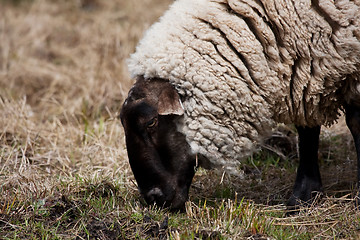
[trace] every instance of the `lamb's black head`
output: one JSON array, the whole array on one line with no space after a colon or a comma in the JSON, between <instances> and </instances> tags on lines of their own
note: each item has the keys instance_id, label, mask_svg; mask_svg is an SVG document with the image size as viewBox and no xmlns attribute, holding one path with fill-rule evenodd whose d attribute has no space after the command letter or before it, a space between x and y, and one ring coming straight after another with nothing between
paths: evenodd
<instances>
[{"instance_id":1,"label":"lamb's black head","mask_svg":"<svg viewBox=\"0 0 360 240\"><path fill-rule=\"evenodd\" d=\"M158 79L147 80L140 77L130 91L128 96L122 108L120 117L125 131L126 143L130 164L139 188L140 192L148 204L156 203L159 206L174 209L182 209L188 197L188 192L194 173L195 159L187 142L184 135L177 131L177 123L184 113L178 94L171 84L166 81Z\"/></svg>"}]
</instances>

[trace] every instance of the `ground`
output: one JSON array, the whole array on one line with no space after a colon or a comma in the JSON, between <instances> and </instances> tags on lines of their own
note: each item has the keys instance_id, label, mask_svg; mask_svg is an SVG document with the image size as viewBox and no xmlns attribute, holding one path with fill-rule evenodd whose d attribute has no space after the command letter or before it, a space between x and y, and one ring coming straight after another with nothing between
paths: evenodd
<instances>
[{"instance_id":1,"label":"ground","mask_svg":"<svg viewBox=\"0 0 360 240\"><path fill-rule=\"evenodd\" d=\"M325 194L314 205L295 214L288 215L284 204L290 195L297 164L296 134L293 126L280 126L259 152L245 161L241 168L245 174L242 178L229 175L220 170L210 170L200 169L195 175L185 213L174 213L151 206L146 206L140 197L127 160L123 131L118 115L127 92L133 82L126 69L126 59L135 49L136 44L145 31L167 8L172 0L115 0L111 1L89 0L0 0L0 239L212 239L305 239L326 238L341 239L360 238L360 213L354 208L353 198L355 193L356 165L353 142L342 117L337 125L322 130L319 154Z\"/></svg>"}]
</instances>

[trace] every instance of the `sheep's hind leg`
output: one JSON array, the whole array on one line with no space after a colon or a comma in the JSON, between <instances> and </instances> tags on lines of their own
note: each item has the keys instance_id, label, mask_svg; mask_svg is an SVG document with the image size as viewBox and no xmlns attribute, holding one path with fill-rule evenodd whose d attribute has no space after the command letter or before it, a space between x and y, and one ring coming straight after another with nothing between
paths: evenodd
<instances>
[{"instance_id":1,"label":"sheep's hind leg","mask_svg":"<svg viewBox=\"0 0 360 240\"><path fill-rule=\"evenodd\" d=\"M298 167L297 174L293 190L293 194L288 201L287 204L289 210L294 210L301 206L307 205L313 201L318 193L322 192L322 185L318 163L318 151L320 130L321 126L311 127L296 127L299 135L299 147L300 163Z\"/></svg>"},{"instance_id":2,"label":"sheep's hind leg","mask_svg":"<svg viewBox=\"0 0 360 240\"><path fill-rule=\"evenodd\" d=\"M358 179L358 194L356 198L356 206L359 207L360 201L360 107L353 105L346 105L345 107L346 117L346 121L347 125L351 132L353 136L357 154L357 159Z\"/></svg>"}]
</instances>

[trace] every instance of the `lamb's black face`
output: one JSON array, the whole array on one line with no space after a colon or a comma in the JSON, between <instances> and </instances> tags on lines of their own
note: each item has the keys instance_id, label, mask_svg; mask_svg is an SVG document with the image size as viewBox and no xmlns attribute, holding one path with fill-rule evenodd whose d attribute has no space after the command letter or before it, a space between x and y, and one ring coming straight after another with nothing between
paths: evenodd
<instances>
[{"instance_id":1,"label":"lamb's black face","mask_svg":"<svg viewBox=\"0 0 360 240\"><path fill-rule=\"evenodd\" d=\"M153 80L151 82L141 79L141 83L137 82L130 92L128 98L124 104L121 113L121 120L125 130L126 143L130 164L141 193L148 204L156 203L160 207L169 207L173 209L182 209L188 197L188 192L194 173L195 159L191 152L190 146L187 143L184 135L177 131L176 123L182 116L167 113L166 115L159 114L159 105L163 94L164 84L172 88L170 84L162 81L157 82ZM177 94L174 89L170 90ZM168 93L165 94L169 97Z\"/></svg>"}]
</instances>

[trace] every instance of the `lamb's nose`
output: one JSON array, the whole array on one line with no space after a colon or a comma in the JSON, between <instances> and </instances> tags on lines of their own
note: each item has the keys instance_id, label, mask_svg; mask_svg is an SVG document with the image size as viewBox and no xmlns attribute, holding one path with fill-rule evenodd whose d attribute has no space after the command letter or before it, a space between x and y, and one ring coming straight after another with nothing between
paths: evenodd
<instances>
[{"instance_id":1,"label":"lamb's nose","mask_svg":"<svg viewBox=\"0 0 360 240\"><path fill-rule=\"evenodd\" d=\"M164 195L161 189L157 187L156 187L152 189L145 195L145 199L149 205L155 202L159 205L159 204L163 204L164 200Z\"/></svg>"}]
</instances>

